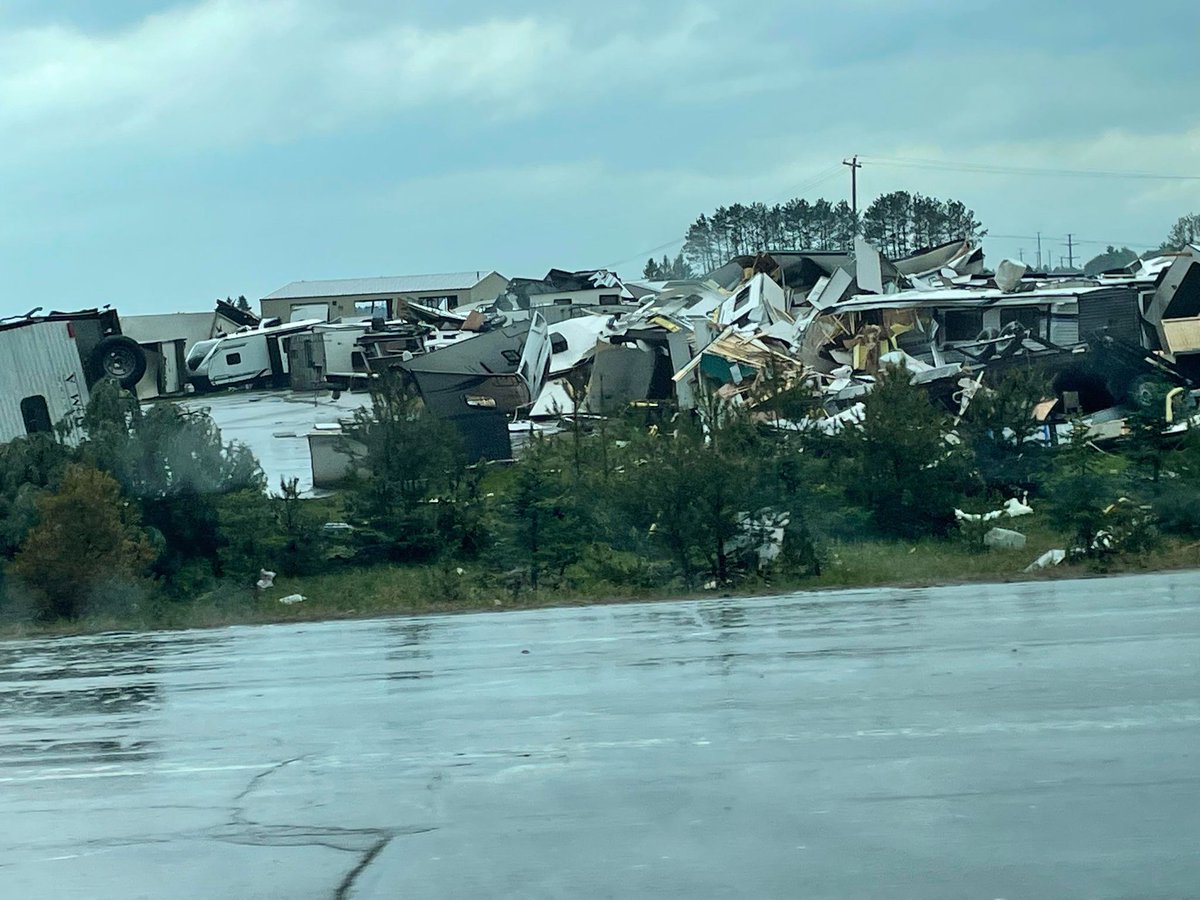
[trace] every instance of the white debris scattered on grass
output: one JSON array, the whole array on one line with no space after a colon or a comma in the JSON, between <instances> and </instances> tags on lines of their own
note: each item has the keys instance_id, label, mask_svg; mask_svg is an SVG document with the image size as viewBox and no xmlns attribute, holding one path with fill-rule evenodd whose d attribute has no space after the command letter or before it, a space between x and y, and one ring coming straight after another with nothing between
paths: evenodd
<instances>
[{"instance_id":1,"label":"white debris scattered on grass","mask_svg":"<svg viewBox=\"0 0 1200 900\"><path fill-rule=\"evenodd\" d=\"M984 545L990 548L1003 549L1023 549L1026 544L1026 535L1009 529L994 527L985 534L983 540Z\"/></svg>"},{"instance_id":2,"label":"white debris scattered on grass","mask_svg":"<svg viewBox=\"0 0 1200 900\"><path fill-rule=\"evenodd\" d=\"M957 520L961 522L985 522L992 521L999 518L1004 514L1004 510L991 511L983 514L973 513L968 513L955 507L954 513Z\"/></svg>"},{"instance_id":3,"label":"white debris scattered on grass","mask_svg":"<svg viewBox=\"0 0 1200 900\"><path fill-rule=\"evenodd\" d=\"M1032 514L1034 509L1026 503L1014 497L1007 500L1003 507L1003 512L1013 518Z\"/></svg>"},{"instance_id":4,"label":"white debris scattered on grass","mask_svg":"<svg viewBox=\"0 0 1200 900\"><path fill-rule=\"evenodd\" d=\"M1009 498L1000 509L982 513L969 513L957 508L954 511L956 519L960 522L990 522L1005 516L1013 518L1029 515L1033 513L1032 507L1028 505L1026 501L1015 498Z\"/></svg>"},{"instance_id":5,"label":"white debris scattered on grass","mask_svg":"<svg viewBox=\"0 0 1200 900\"><path fill-rule=\"evenodd\" d=\"M264 569L260 569L260 573L259 578L256 583L256 587L260 590L265 590L273 587L276 572Z\"/></svg>"},{"instance_id":6,"label":"white debris scattered on grass","mask_svg":"<svg viewBox=\"0 0 1200 900\"><path fill-rule=\"evenodd\" d=\"M1056 566L1062 563L1066 558L1066 551L1063 549L1052 549L1047 551L1040 556L1032 563L1023 570L1028 573L1049 567Z\"/></svg>"},{"instance_id":7,"label":"white debris scattered on grass","mask_svg":"<svg viewBox=\"0 0 1200 900\"><path fill-rule=\"evenodd\" d=\"M302 595L297 593L281 597L278 602L287 605L291 605L305 601L307 599Z\"/></svg>"}]
</instances>

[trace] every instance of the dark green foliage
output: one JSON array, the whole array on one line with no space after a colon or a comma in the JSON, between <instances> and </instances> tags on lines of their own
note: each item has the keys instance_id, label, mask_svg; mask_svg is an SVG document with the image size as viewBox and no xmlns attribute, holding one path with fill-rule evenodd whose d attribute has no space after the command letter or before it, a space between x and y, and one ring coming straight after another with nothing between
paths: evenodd
<instances>
[{"instance_id":1,"label":"dark green foliage","mask_svg":"<svg viewBox=\"0 0 1200 900\"><path fill-rule=\"evenodd\" d=\"M160 536L162 551L152 570L171 585L189 560L203 559L214 577L224 575L220 552L228 540L222 532L219 500L229 493L246 492L246 496L261 495L265 486L262 472L250 451L240 444L224 444L219 430L206 411L193 411L165 401L143 409L134 397L109 379L96 384L84 419L88 437L78 449L79 458L111 474L119 483L124 494L138 501L145 524ZM233 535L235 541L245 539L241 534Z\"/></svg>"},{"instance_id":2,"label":"dark green foliage","mask_svg":"<svg viewBox=\"0 0 1200 900\"><path fill-rule=\"evenodd\" d=\"M804 577L820 576L823 566L822 553L813 534L802 517L794 512L786 528L779 564L781 571L788 575Z\"/></svg>"},{"instance_id":3,"label":"dark green foliage","mask_svg":"<svg viewBox=\"0 0 1200 900\"><path fill-rule=\"evenodd\" d=\"M625 455L627 468L619 488L619 500L638 532L651 536L652 541L667 553L688 585L695 584L701 556L707 542L703 534L702 506L697 497L697 487L701 481L713 477L713 469L699 425L681 416L674 431L665 433L655 431L630 444Z\"/></svg>"},{"instance_id":4,"label":"dark green foliage","mask_svg":"<svg viewBox=\"0 0 1200 900\"><path fill-rule=\"evenodd\" d=\"M687 261L702 272L712 271L735 255L750 254L769 249L796 248L823 250L843 249L851 246L858 224L849 205L845 200L835 203L822 199L812 203L802 198L795 198L784 203L767 207L764 203L740 204L720 207L710 215L702 215L689 227L682 252Z\"/></svg>"},{"instance_id":5,"label":"dark green foliage","mask_svg":"<svg viewBox=\"0 0 1200 900\"><path fill-rule=\"evenodd\" d=\"M590 582L603 584L608 589L627 590L631 589L646 591L661 587L670 582L672 573L670 563L652 557L645 553L618 550L606 543L594 542L583 546L577 567Z\"/></svg>"},{"instance_id":6,"label":"dark green foliage","mask_svg":"<svg viewBox=\"0 0 1200 900\"><path fill-rule=\"evenodd\" d=\"M122 497L118 483L108 474L88 466L74 465L67 467L58 488L37 498L38 524L29 531L9 570L33 595L38 619L74 618L89 605L98 592L110 594L118 590L136 587L155 553L139 526L137 509Z\"/></svg>"},{"instance_id":7,"label":"dark green foliage","mask_svg":"<svg viewBox=\"0 0 1200 900\"><path fill-rule=\"evenodd\" d=\"M1033 417L1034 406L1045 398L1050 389L1044 374L1035 368L1010 369L997 383L976 393L959 428L959 432L970 447L984 485L990 491L1008 498L1022 492L1037 493L1049 470L1051 455L1046 445L1035 439L1041 426Z\"/></svg>"},{"instance_id":8,"label":"dark green foliage","mask_svg":"<svg viewBox=\"0 0 1200 900\"><path fill-rule=\"evenodd\" d=\"M96 385L84 419L88 437L81 447L80 455L114 476L128 495L140 498L156 498L208 496L246 489L262 490L265 486L261 470L247 447L223 442L218 428L205 410L193 411L165 401L143 409L132 395L123 391L110 379Z\"/></svg>"},{"instance_id":9,"label":"dark green foliage","mask_svg":"<svg viewBox=\"0 0 1200 900\"><path fill-rule=\"evenodd\" d=\"M563 467L563 456L544 439L535 435L516 466L507 501L502 506L502 518L496 529L503 537L503 546L527 574L530 589L537 591L546 572L561 581L568 566L577 561L587 542L588 522L585 497L575 491L570 470Z\"/></svg>"},{"instance_id":10,"label":"dark green foliage","mask_svg":"<svg viewBox=\"0 0 1200 900\"><path fill-rule=\"evenodd\" d=\"M1165 250L1179 250L1190 244L1200 243L1200 214L1193 213L1181 216L1174 224L1170 230L1160 249Z\"/></svg>"},{"instance_id":11,"label":"dark green foliage","mask_svg":"<svg viewBox=\"0 0 1200 900\"><path fill-rule=\"evenodd\" d=\"M866 398L862 429L848 429L845 433L845 448L852 463L849 485L850 496L869 511L876 526L885 533L905 537L946 533L955 521L953 511L970 485L970 452L946 440L950 425L945 414L932 406L924 392L910 384L910 373L904 368L889 367L880 372L875 387Z\"/></svg>"},{"instance_id":12,"label":"dark green foliage","mask_svg":"<svg viewBox=\"0 0 1200 900\"><path fill-rule=\"evenodd\" d=\"M1161 530L1167 533L1190 538L1200 538L1200 487L1193 483L1182 485L1171 485L1169 489L1160 492L1153 498L1152 505Z\"/></svg>"},{"instance_id":13,"label":"dark green foliage","mask_svg":"<svg viewBox=\"0 0 1200 900\"><path fill-rule=\"evenodd\" d=\"M347 446L358 458L358 470L347 485L346 500L349 519L358 529L357 538L366 554L398 561L425 560L459 544L478 541L477 534L467 539L464 514L459 509L466 465L458 433L450 425L427 414L419 400L412 397L399 377L382 379L372 387L373 407L357 410L353 424L347 430Z\"/></svg>"},{"instance_id":14,"label":"dark green foliage","mask_svg":"<svg viewBox=\"0 0 1200 900\"><path fill-rule=\"evenodd\" d=\"M977 238L986 233L972 211L958 200L944 200L898 191L876 198L857 221L849 204L845 200L835 203L822 199L812 202L799 197L770 207L762 203L722 205L710 215L702 215L689 227L681 256L703 273L715 269L734 256L776 249L838 250L850 248L861 224L862 233L893 259L925 247L964 238ZM660 269L659 264L647 265L647 276Z\"/></svg>"},{"instance_id":15,"label":"dark green foliage","mask_svg":"<svg viewBox=\"0 0 1200 900\"><path fill-rule=\"evenodd\" d=\"M217 562L216 576L234 579L243 584L252 584L262 568L288 573L283 561L284 535L281 530L276 508L282 501L270 498L260 491L239 490L218 497L215 503L216 521L213 531L219 537L214 549Z\"/></svg>"},{"instance_id":16,"label":"dark green foliage","mask_svg":"<svg viewBox=\"0 0 1200 900\"><path fill-rule=\"evenodd\" d=\"M1096 536L1107 527L1107 512L1121 495L1121 485L1114 475L1100 471L1101 455L1091 444L1086 425L1078 418L1071 422L1072 429L1069 443L1059 451L1056 474L1050 481L1049 499L1051 516L1070 537L1072 551L1079 555L1095 557L1109 552L1102 543L1097 543Z\"/></svg>"},{"instance_id":17,"label":"dark green foliage","mask_svg":"<svg viewBox=\"0 0 1200 900\"><path fill-rule=\"evenodd\" d=\"M1143 391L1145 403L1132 410L1125 420L1129 431L1126 441L1126 454L1152 482L1158 482L1169 453L1182 442L1178 435L1164 433L1168 426L1166 419L1166 398L1172 386L1161 381L1146 385Z\"/></svg>"},{"instance_id":18,"label":"dark green foliage","mask_svg":"<svg viewBox=\"0 0 1200 900\"><path fill-rule=\"evenodd\" d=\"M1074 546L1086 549L1090 548L1097 533L1103 528L1105 519L1104 511L1115 499L1114 486L1110 479L1093 472L1072 472L1054 481L1050 495L1050 508L1052 516L1062 529L1069 534Z\"/></svg>"},{"instance_id":19,"label":"dark green foliage","mask_svg":"<svg viewBox=\"0 0 1200 900\"><path fill-rule=\"evenodd\" d=\"M617 501L638 533L651 536L652 542L668 554L687 584L694 585L702 572L726 582L735 570L734 547L746 530L746 517L764 508L775 509L779 497L775 482L775 445L763 438L758 429L742 411L711 396L702 398L700 416L680 414L672 421L641 435L623 450L624 470Z\"/></svg>"},{"instance_id":20,"label":"dark green foliage","mask_svg":"<svg viewBox=\"0 0 1200 900\"><path fill-rule=\"evenodd\" d=\"M57 484L70 459L70 450L49 435L37 434L19 438L0 446L0 550L6 558L11 558L37 520L36 502L41 495Z\"/></svg>"},{"instance_id":21,"label":"dark green foliage","mask_svg":"<svg viewBox=\"0 0 1200 900\"><path fill-rule=\"evenodd\" d=\"M958 240L980 237L986 233L972 211L958 200L943 200L903 191L896 191L879 197L868 207L862 217L862 229L864 237L875 244L884 254L894 259L904 256L922 248Z\"/></svg>"},{"instance_id":22,"label":"dark green foliage","mask_svg":"<svg viewBox=\"0 0 1200 900\"><path fill-rule=\"evenodd\" d=\"M1088 261L1083 267L1084 275L1095 276L1103 272L1124 267L1138 259L1138 254L1127 247L1118 249L1110 244L1105 251Z\"/></svg>"},{"instance_id":23,"label":"dark green foliage","mask_svg":"<svg viewBox=\"0 0 1200 900\"><path fill-rule=\"evenodd\" d=\"M324 569L326 548L321 529L323 522L321 517L301 498L297 479L288 480L281 479L279 497L273 500L275 525L281 541L279 553L271 559L280 574L287 576L314 574Z\"/></svg>"},{"instance_id":24,"label":"dark green foliage","mask_svg":"<svg viewBox=\"0 0 1200 900\"><path fill-rule=\"evenodd\" d=\"M664 254L660 262L650 257L643 269L643 277L653 281L680 280L694 278L696 273L681 251L673 260Z\"/></svg>"}]
</instances>

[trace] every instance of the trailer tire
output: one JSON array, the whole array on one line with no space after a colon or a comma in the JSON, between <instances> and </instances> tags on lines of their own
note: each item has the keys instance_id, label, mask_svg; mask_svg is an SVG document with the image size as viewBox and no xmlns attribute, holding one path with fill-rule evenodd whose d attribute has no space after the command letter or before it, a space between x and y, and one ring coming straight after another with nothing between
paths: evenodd
<instances>
[{"instance_id":1,"label":"trailer tire","mask_svg":"<svg viewBox=\"0 0 1200 900\"><path fill-rule=\"evenodd\" d=\"M1005 357L1017 352L1024 346L1024 341L1027 331L1019 322L1012 321L1006 324L999 332L996 337L1002 341L996 345L998 355ZM1006 338L1010 340L1002 340Z\"/></svg>"},{"instance_id":2,"label":"trailer tire","mask_svg":"<svg viewBox=\"0 0 1200 900\"><path fill-rule=\"evenodd\" d=\"M1158 399L1161 381L1153 375L1144 373L1137 376L1131 381L1127 390L1127 400L1138 409L1149 410Z\"/></svg>"},{"instance_id":3,"label":"trailer tire","mask_svg":"<svg viewBox=\"0 0 1200 900\"><path fill-rule=\"evenodd\" d=\"M133 339L123 335L112 335L101 341L94 350L92 360L95 369L104 377L110 377L117 381L122 388L131 389L140 381L146 371L147 363L145 351Z\"/></svg>"},{"instance_id":4,"label":"trailer tire","mask_svg":"<svg viewBox=\"0 0 1200 900\"><path fill-rule=\"evenodd\" d=\"M978 344L995 340L1000 336L997 330L989 328L985 328L975 337L975 343ZM978 358L980 361L987 360L996 355L997 349L997 345L993 343L988 343L979 353Z\"/></svg>"}]
</instances>

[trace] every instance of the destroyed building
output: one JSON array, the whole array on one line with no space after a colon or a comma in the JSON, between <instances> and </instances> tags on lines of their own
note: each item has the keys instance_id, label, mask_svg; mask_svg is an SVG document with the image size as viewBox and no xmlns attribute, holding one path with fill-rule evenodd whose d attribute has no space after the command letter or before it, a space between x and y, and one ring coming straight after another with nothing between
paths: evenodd
<instances>
[{"instance_id":1,"label":"destroyed building","mask_svg":"<svg viewBox=\"0 0 1200 900\"><path fill-rule=\"evenodd\" d=\"M1145 383L1157 378L1188 386L1200 376L1200 251L1193 249L1093 279L1066 272L1046 276L1008 259L989 272L980 245L958 240L891 261L859 238L852 251L775 251L739 256L698 279L670 283L631 307L594 317L595 348L575 358L586 370L586 390L567 390L565 372L553 373L546 386L552 401L535 403L531 415L545 418L574 408L581 392L586 413L608 415L632 403L694 408L700 388L712 389L733 402L757 403L764 379L804 380L817 392L826 415L837 418L864 396L882 364L904 364L937 400L960 407L978 386L1017 365L1038 365L1051 381L1062 412L1093 412L1116 404L1141 402Z\"/></svg>"},{"instance_id":2,"label":"destroyed building","mask_svg":"<svg viewBox=\"0 0 1200 900\"><path fill-rule=\"evenodd\" d=\"M648 289L631 282L626 282L613 272L603 269L570 272L552 268L543 279L513 278L491 307L497 312L519 317L534 312L540 313L548 323L553 324L576 315L608 310L635 303L639 299L653 293Z\"/></svg>"}]
</instances>

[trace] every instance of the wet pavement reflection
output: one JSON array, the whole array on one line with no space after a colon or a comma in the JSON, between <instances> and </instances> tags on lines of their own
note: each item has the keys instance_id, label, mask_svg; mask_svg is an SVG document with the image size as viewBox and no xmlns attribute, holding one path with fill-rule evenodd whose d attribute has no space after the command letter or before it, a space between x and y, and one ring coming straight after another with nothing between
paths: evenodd
<instances>
[{"instance_id":1,"label":"wet pavement reflection","mask_svg":"<svg viewBox=\"0 0 1200 900\"><path fill-rule=\"evenodd\" d=\"M1060 896L1186 895L1200 880L1193 836L1200 833L1194 748L1200 746L1200 574L1185 573L1097 581L870 591L130 635L0 642L0 882L11 897L157 897Z\"/></svg>"}]
</instances>

